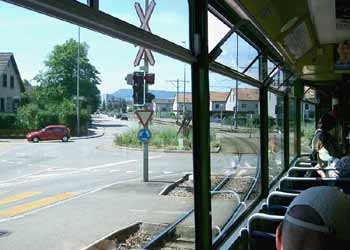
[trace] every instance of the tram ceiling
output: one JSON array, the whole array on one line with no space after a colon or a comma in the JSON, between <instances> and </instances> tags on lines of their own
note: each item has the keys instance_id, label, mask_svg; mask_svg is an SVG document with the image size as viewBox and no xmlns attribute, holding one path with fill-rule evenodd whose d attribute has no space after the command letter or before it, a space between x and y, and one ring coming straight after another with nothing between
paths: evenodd
<instances>
[{"instance_id":1,"label":"tram ceiling","mask_svg":"<svg viewBox=\"0 0 350 250\"><path fill-rule=\"evenodd\" d=\"M231 3L231 10L233 5L234 7L245 14L263 34L267 36L267 40L271 41L277 50L283 55L291 69L302 79L312 82L316 85L322 85L328 82L349 79L349 74L343 74L335 70L335 43L342 42L344 39L349 37L350 30L339 30L336 24L336 1L328 0L286 0L282 1L278 0L216 0L217 1Z\"/></svg>"}]
</instances>

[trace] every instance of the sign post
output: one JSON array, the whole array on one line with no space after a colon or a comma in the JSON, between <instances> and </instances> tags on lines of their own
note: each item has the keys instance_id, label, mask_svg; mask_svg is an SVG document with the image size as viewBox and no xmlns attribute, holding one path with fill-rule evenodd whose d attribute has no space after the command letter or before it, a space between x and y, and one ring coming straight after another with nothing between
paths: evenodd
<instances>
[{"instance_id":1,"label":"sign post","mask_svg":"<svg viewBox=\"0 0 350 250\"><path fill-rule=\"evenodd\" d=\"M152 136L151 132L148 128L148 124L153 114L153 111L149 110L138 110L137 109L136 114L140 121L143 126L143 128L139 130L138 134L138 138L141 143L143 143L144 147L143 169L143 181L148 183L149 179L149 156L148 143Z\"/></svg>"}]
</instances>

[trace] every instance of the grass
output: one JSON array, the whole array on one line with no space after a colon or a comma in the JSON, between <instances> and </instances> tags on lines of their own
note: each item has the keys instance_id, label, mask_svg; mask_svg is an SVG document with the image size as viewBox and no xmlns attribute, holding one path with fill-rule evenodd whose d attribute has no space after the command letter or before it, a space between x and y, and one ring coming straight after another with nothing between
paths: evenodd
<instances>
[{"instance_id":1,"label":"grass","mask_svg":"<svg viewBox=\"0 0 350 250\"><path fill-rule=\"evenodd\" d=\"M169 127L162 127L150 128L152 133L152 137L150 140L149 145L151 148L162 149L178 149L178 138L177 134L178 130L176 127L172 127L168 126ZM114 141L115 145L121 146L134 147L142 147L142 143L140 143L137 137L138 129L134 129L121 135L117 135ZM191 150L192 146L192 133L190 132L188 136L184 138L184 150Z\"/></svg>"}]
</instances>

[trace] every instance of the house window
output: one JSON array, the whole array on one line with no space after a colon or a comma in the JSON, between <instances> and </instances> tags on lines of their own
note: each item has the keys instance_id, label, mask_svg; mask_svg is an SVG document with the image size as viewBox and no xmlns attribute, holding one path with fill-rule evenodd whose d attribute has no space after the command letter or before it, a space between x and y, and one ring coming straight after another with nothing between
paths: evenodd
<instances>
[{"instance_id":1,"label":"house window","mask_svg":"<svg viewBox=\"0 0 350 250\"><path fill-rule=\"evenodd\" d=\"M0 98L0 112L4 112L5 110L5 102L4 98Z\"/></svg>"},{"instance_id":2,"label":"house window","mask_svg":"<svg viewBox=\"0 0 350 250\"><path fill-rule=\"evenodd\" d=\"M309 110L309 104L307 103L305 103L305 110Z\"/></svg>"},{"instance_id":3,"label":"house window","mask_svg":"<svg viewBox=\"0 0 350 250\"><path fill-rule=\"evenodd\" d=\"M258 108L258 104L255 104L255 107Z\"/></svg>"},{"instance_id":4,"label":"house window","mask_svg":"<svg viewBox=\"0 0 350 250\"><path fill-rule=\"evenodd\" d=\"M219 109L220 108L220 104L215 104L215 109Z\"/></svg>"},{"instance_id":5,"label":"house window","mask_svg":"<svg viewBox=\"0 0 350 250\"><path fill-rule=\"evenodd\" d=\"M243 108L247 108L247 104L242 104L241 107Z\"/></svg>"},{"instance_id":6,"label":"house window","mask_svg":"<svg viewBox=\"0 0 350 250\"><path fill-rule=\"evenodd\" d=\"M7 87L7 74L3 74L2 80L3 82L2 86L3 84L3 87Z\"/></svg>"},{"instance_id":7,"label":"house window","mask_svg":"<svg viewBox=\"0 0 350 250\"><path fill-rule=\"evenodd\" d=\"M10 88L13 89L14 89L14 76L10 76Z\"/></svg>"}]
</instances>

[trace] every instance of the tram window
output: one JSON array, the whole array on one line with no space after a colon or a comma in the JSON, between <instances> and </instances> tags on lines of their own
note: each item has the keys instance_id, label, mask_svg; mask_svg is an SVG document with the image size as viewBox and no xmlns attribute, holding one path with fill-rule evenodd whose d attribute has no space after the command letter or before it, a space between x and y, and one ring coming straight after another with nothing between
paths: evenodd
<instances>
[{"instance_id":1,"label":"tram window","mask_svg":"<svg viewBox=\"0 0 350 250\"><path fill-rule=\"evenodd\" d=\"M214 73L210 73L210 130L211 138L211 184L212 188L219 187L218 184L225 183L212 195L212 209L213 225L221 226L221 221L223 217L229 217L233 211L242 212L244 209L240 202L244 201L248 205L258 196L259 192L258 175L260 149L259 145L260 135L259 125L260 127L259 110L255 108L259 103L259 89L237 81L238 89L237 110L236 107L236 80L231 79ZM221 110L215 109L215 103L222 103ZM227 214L222 213L227 210Z\"/></svg>"},{"instance_id":2,"label":"tram window","mask_svg":"<svg viewBox=\"0 0 350 250\"><path fill-rule=\"evenodd\" d=\"M182 0L172 1L166 0L148 0L148 8L150 12L154 8L150 18L146 19L151 33L155 34L186 48L189 48L188 36L189 30L189 21L188 0ZM118 18L135 26L141 27L141 23L135 8L136 8L135 1L133 0L99 0L99 8L101 11ZM136 1L142 9L143 15L147 16L145 9L145 0ZM148 28L145 29L149 32Z\"/></svg>"},{"instance_id":3,"label":"tram window","mask_svg":"<svg viewBox=\"0 0 350 250\"><path fill-rule=\"evenodd\" d=\"M294 159L296 156L296 144L297 146L296 140L297 142L296 133L296 102L295 98L289 98L289 142L289 159L290 161Z\"/></svg>"},{"instance_id":4,"label":"tram window","mask_svg":"<svg viewBox=\"0 0 350 250\"><path fill-rule=\"evenodd\" d=\"M3 229L12 232L11 237L2 237L0 249L82 249L104 236L131 225L133 229L138 228L138 222L148 225L150 221L158 225L156 230L150 229L139 233L151 234L145 238L153 238L164 228L164 223L171 224L179 217L193 208L192 106L191 65L154 52L155 66L148 65L149 73L155 73L155 83L148 85L148 91L156 96L146 95L147 108L154 108L153 119L148 127L152 134L149 144L148 171L148 183L144 173L143 156L143 145L137 136L142 126L134 112L143 107L143 86L128 85L125 79L126 75L145 70L143 59L136 68L133 63L139 47L84 28L80 28L80 45L78 41L78 26L0 1L0 16L4 17L0 25L0 30L8 35L1 38L0 61L10 63L4 73L15 76L14 88L7 96L3 96L2 74L0 77L0 130L3 140L0 144L1 165L0 182L0 220L7 223ZM80 90L80 134L85 140L77 136L76 106L78 46L79 44ZM69 129L74 140L63 137L57 138L59 133L44 133L42 129L49 125L63 125ZM26 90L16 112L8 112L22 92L17 81L21 76ZM48 227L39 234L32 233L44 221ZM39 131L27 137L28 141L24 140L26 132ZM51 141L45 139L60 139Z\"/></svg>"},{"instance_id":5,"label":"tram window","mask_svg":"<svg viewBox=\"0 0 350 250\"><path fill-rule=\"evenodd\" d=\"M259 60L256 60L254 64L250 68L246 70L246 69L252 61L256 58L258 54L257 50L241 37L237 33L233 33L223 45L221 46L222 52L216 59L216 61L224 65L236 70L240 72L246 71L245 74L257 79L258 75ZM217 44L226 34L229 30L229 28L217 18L209 12L208 19L208 30L209 46L209 50L212 50Z\"/></svg>"},{"instance_id":6,"label":"tram window","mask_svg":"<svg viewBox=\"0 0 350 250\"><path fill-rule=\"evenodd\" d=\"M316 124L315 111L315 105L310 103L302 102L302 108L301 129L301 153L310 153L311 151L311 146L310 148L312 138L314 133Z\"/></svg>"},{"instance_id":7,"label":"tram window","mask_svg":"<svg viewBox=\"0 0 350 250\"><path fill-rule=\"evenodd\" d=\"M284 155L284 129L283 121L284 123L283 106L283 97L270 92L268 94L269 98L268 99L269 133L268 153L269 159L269 184L283 171Z\"/></svg>"}]
</instances>

